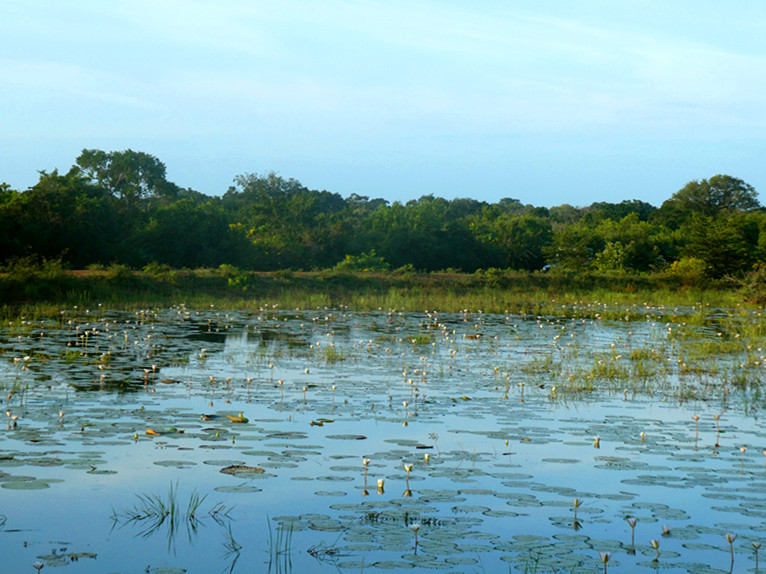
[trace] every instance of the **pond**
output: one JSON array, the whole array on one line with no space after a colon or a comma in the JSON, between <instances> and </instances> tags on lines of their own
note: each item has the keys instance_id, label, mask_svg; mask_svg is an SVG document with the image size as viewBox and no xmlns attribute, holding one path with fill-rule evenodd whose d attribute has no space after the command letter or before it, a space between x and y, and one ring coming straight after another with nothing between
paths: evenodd
<instances>
[{"instance_id":1,"label":"pond","mask_svg":"<svg viewBox=\"0 0 766 574\"><path fill-rule=\"evenodd\" d=\"M246 312L178 307L133 312L78 308L63 310L57 319L20 319L0 326L0 375L7 423L0 435L0 545L4 571L141 572L366 572L423 569L445 572L755 572L766 523L766 437L760 421L766 323L757 311L603 306L593 303L562 308L556 316L385 311L357 313L344 309L290 310L266 307Z\"/></svg>"}]
</instances>

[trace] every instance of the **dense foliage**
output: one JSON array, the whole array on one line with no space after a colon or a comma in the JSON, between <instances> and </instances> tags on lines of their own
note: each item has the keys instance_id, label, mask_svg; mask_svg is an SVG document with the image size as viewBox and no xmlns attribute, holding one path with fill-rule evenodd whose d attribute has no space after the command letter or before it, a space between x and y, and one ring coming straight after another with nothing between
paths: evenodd
<instances>
[{"instance_id":1,"label":"dense foliage","mask_svg":"<svg viewBox=\"0 0 766 574\"><path fill-rule=\"evenodd\" d=\"M343 268L376 271L400 268L427 271L454 269L469 272L484 269L591 271L610 274L661 271L691 277L722 277L752 270L766 259L766 216L751 185L725 174L689 183L657 208L640 200L577 207L567 204L550 208L529 206L508 198L492 203L465 198L447 200L430 194L403 204L354 194L346 199L333 192L310 190L294 179L285 179L274 173L240 175L222 197L211 196L167 182L164 163L149 154L129 150L118 152L84 150L67 173L41 171L38 183L22 193L0 184L0 263L7 266L21 259L59 260L71 268L120 264L135 268L163 265L179 269L229 265L248 270Z\"/></svg>"}]
</instances>

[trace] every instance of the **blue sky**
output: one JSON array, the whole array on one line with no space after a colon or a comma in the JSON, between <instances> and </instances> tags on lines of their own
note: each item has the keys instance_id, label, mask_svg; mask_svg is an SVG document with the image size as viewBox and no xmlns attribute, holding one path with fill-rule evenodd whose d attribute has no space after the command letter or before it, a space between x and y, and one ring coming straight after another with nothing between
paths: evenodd
<instances>
[{"instance_id":1,"label":"blue sky","mask_svg":"<svg viewBox=\"0 0 766 574\"><path fill-rule=\"evenodd\" d=\"M39 170L68 169L83 148L145 151L166 163L170 181L211 195L223 194L237 174L275 171L314 189L404 201L426 194L496 201L505 196L544 206L639 199L658 205L689 181L726 172L764 191L766 184L766 2L735 0L614 1L406 0L118 0L2 0L0 18L0 179L20 191L36 183Z\"/></svg>"}]
</instances>

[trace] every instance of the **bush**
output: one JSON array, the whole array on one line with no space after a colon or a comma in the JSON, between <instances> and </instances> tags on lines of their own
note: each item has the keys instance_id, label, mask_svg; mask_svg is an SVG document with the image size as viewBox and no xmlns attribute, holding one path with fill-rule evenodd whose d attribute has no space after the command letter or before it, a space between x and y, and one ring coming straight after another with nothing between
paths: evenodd
<instances>
[{"instance_id":1,"label":"bush","mask_svg":"<svg viewBox=\"0 0 766 574\"><path fill-rule=\"evenodd\" d=\"M134 273L131 268L124 264L118 263L114 263L109 265L106 271L106 277L110 280L127 280L131 281L135 279Z\"/></svg>"},{"instance_id":2,"label":"bush","mask_svg":"<svg viewBox=\"0 0 766 574\"><path fill-rule=\"evenodd\" d=\"M746 275L743 282L742 290L744 298L748 301L758 305L766 305L766 262L760 262L754 266L753 270Z\"/></svg>"},{"instance_id":3,"label":"bush","mask_svg":"<svg viewBox=\"0 0 766 574\"><path fill-rule=\"evenodd\" d=\"M340 271L363 272L387 272L390 266L383 257L376 254L374 249L357 256L351 255L346 255L344 259L336 264L334 269Z\"/></svg>"},{"instance_id":4,"label":"bush","mask_svg":"<svg viewBox=\"0 0 766 574\"><path fill-rule=\"evenodd\" d=\"M58 279L64 276L64 267L61 258L53 259L48 259L42 258L36 255L30 255L24 257L10 258L2 269L7 275L8 280L21 282L44 279L49 280L54 279Z\"/></svg>"},{"instance_id":5,"label":"bush","mask_svg":"<svg viewBox=\"0 0 766 574\"><path fill-rule=\"evenodd\" d=\"M707 265L703 260L693 257L684 257L671 264L667 271L671 276L680 280L682 284L689 286L695 285L704 282L707 276Z\"/></svg>"},{"instance_id":6,"label":"bush","mask_svg":"<svg viewBox=\"0 0 766 574\"><path fill-rule=\"evenodd\" d=\"M249 284L249 276L234 265L228 264L221 264L218 269L219 273L228 280L228 285L230 288L247 291Z\"/></svg>"},{"instance_id":7,"label":"bush","mask_svg":"<svg viewBox=\"0 0 766 574\"><path fill-rule=\"evenodd\" d=\"M392 271L393 275L406 278L411 278L417 275L417 271L413 264L407 264Z\"/></svg>"},{"instance_id":8,"label":"bush","mask_svg":"<svg viewBox=\"0 0 766 574\"><path fill-rule=\"evenodd\" d=\"M151 262L142 268L144 273L160 281L175 285L177 280L178 271L173 269L170 265L155 262Z\"/></svg>"}]
</instances>

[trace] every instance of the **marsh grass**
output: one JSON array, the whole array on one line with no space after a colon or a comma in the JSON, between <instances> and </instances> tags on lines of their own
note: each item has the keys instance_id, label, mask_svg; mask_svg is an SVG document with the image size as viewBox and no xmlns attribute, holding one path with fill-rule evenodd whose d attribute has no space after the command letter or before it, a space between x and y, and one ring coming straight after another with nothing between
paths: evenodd
<instances>
[{"instance_id":1,"label":"marsh grass","mask_svg":"<svg viewBox=\"0 0 766 574\"><path fill-rule=\"evenodd\" d=\"M151 266L143 271L134 271L122 266L84 272L68 272L54 262L18 266L0 274L0 300L7 302L0 309L0 317L10 317L34 311L35 315L49 314L54 317L62 305L87 307L100 303L129 310L154 305L169 306L183 299L189 307L202 308L212 305L234 309L250 308L265 301L286 308L348 307L358 310L393 309L419 311L436 308L445 313L473 309L496 313L510 312L543 315L574 315L627 321L643 319L645 306L734 307L745 301L735 286L711 283L701 288L691 289L661 276L610 276L503 272L500 278L483 274L396 274L339 272L330 270L310 272L237 272L247 290L231 285L231 277L217 269L172 270L163 266Z\"/></svg>"},{"instance_id":2,"label":"marsh grass","mask_svg":"<svg viewBox=\"0 0 766 574\"><path fill-rule=\"evenodd\" d=\"M202 522L203 518L199 516L201 508L208 495L201 495L195 490L190 493L188 501L185 507L179 504L178 483L171 483L168 494L164 496L157 494L137 494L138 502L131 507L118 512L113 510L111 518L114 526L134 525L138 527L138 535L145 538L150 537L159 532L163 527L167 528L168 549L174 549L177 535L181 529L185 528L189 541L193 538ZM219 525L229 524L231 519L229 514L231 509L219 502L208 511L208 515Z\"/></svg>"},{"instance_id":3,"label":"marsh grass","mask_svg":"<svg viewBox=\"0 0 766 574\"><path fill-rule=\"evenodd\" d=\"M224 558L228 563L228 571L230 574L234 571L240 556L243 546L236 541L233 534L230 522L227 526L227 530L225 534L225 539L223 544L224 550Z\"/></svg>"},{"instance_id":4,"label":"marsh grass","mask_svg":"<svg viewBox=\"0 0 766 574\"><path fill-rule=\"evenodd\" d=\"M292 540L294 531L294 527L292 523L281 524L273 529L270 520L267 516L268 536L268 572L276 574L285 574L292 571Z\"/></svg>"},{"instance_id":5,"label":"marsh grass","mask_svg":"<svg viewBox=\"0 0 766 574\"><path fill-rule=\"evenodd\" d=\"M343 349L339 349L333 345L327 345L322 347L322 351L324 359L327 364L332 364L343 361L346 359Z\"/></svg>"}]
</instances>

